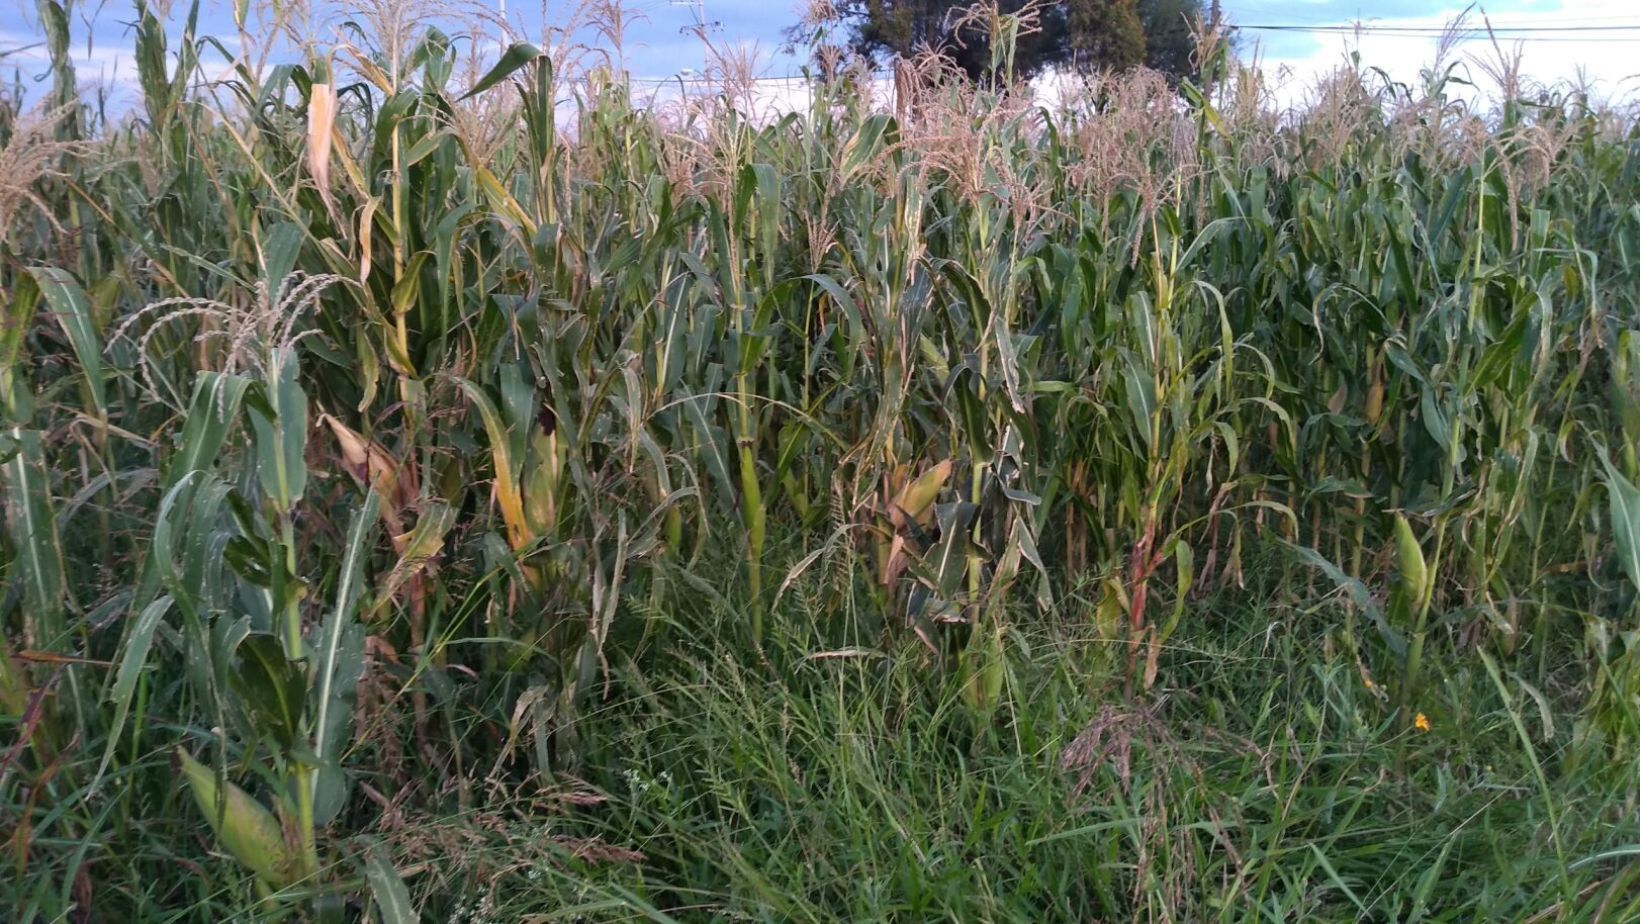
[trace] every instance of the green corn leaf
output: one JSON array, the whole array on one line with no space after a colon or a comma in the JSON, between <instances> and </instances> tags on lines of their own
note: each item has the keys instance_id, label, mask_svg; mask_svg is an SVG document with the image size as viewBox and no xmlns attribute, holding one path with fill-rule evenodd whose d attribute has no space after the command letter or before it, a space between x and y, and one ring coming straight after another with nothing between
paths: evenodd
<instances>
[{"instance_id":1,"label":"green corn leaf","mask_svg":"<svg viewBox=\"0 0 1640 924\"><path fill-rule=\"evenodd\" d=\"M522 362L509 364L501 369L498 378L500 401L497 408L506 426L508 457L521 466L526 457L531 436L537 430L536 421L540 406L532 378L528 374L528 365Z\"/></svg>"},{"instance_id":2,"label":"green corn leaf","mask_svg":"<svg viewBox=\"0 0 1640 924\"><path fill-rule=\"evenodd\" d=\"M257 473L264 492L279 511L289 511L302 496L306 487L307 398L298 381L298 365L294 351L286 349L278 353L259 401L252 403L254 413L250 415L257 453Z\"/></svg>"},{"instance_id":3,"label":"green corn leaf","mask_svg":"<svg viewBox=\"0 0 1640 924\"><path fill-rule=\"evenodd\" d=\"M1008 330L1006 322L1001 313L992 314L992 333L998 354L998 364L1003 374L1004 387L1015 414L1022 414L1026 411L1021 394L1021 379L1019 355L1013 334Z\"/></svg>"},{"instance_id":4,"label":"green corn leaf","mask_svg":"<svg viewBox=\"0 0 1640 924\"><path fill-rule=\"evenodd\" d=\"M307 694L306 678L300 665L286 657L283 645L277 637L268 633L252 633L240 641L235 651L235 667L229 678L230 685L255 722L258 732L269 736L288 752L298 738Z\"/></svg>"},{"instance_id":5,"label":"green corn leaf","mask_svg":"<svg viewBox=\"0 0 1640 924\"><path fill-rule=\"evenodd\" d=\"M940 539L928 553L922 566L927 572L927 578L940 596L948 600L953 598L961 587L967 568L967 555L970 548L969 529L980 508L968 501L935 505L935 514L940 532Z\"/></svg>"},{"instance_id":6,"label":"green corn leaf","mask_svg":"<svg viewBox=\"0 0 1640 924\"><path fill-rule=\"evenodd\" d=\"M1127 406L1133 421L1133 428L1138 432L1146 448L1153 448L1156 439L1154 419L1157 403L1155 384L1151 377L1137 366L1133 358L1129 357L1123 369Z\"/></svg>"},{"instance_id":7,"label":"green corn leaf","mask_svg":"<svg viewBox=\"0 0 1640 924\"><path fill-rule=\"evenodd\" d=\"M100 341L94 325L90 302L84 290L69 272L51 267L33 267L30 272L47 300L58 322L68 337L83 374L98 420L106 420L107 412L106 392L102 366Z\"/></svg>"},{"instance_id":8,"label":"green corn leaf","mask_svg":"<svg viewBox=\"0 0 1640 924\"><path fill-rule=\"evenodd\" d=\"M430 134L416 142L405 155L402 162L402 168L408 168L424 160L438 150L443 143L449 137L447 133L439 131Z\"/></svg>"},{"instance_id":9,"label":"green corn leaf","mask_svg":"<svg viewBox=\"0 0 1640 924\"><path fill-rule=\"evenodd\" d=\"M231 489L225 482L207 473L193 472L174 485L161 499L156 516L151 549L145 565L169 594L185 619L196 620L208 609L221 590L219 566L226 565L222 546L218 546L216 528L221 508ZM137 605L145 606L156 590L146 579L137 597Z\"/></svg>"},{"instance_id":10,"label":"green corn leaf","mask_svg":"<svg viewBox=\"0 0 1640 924\"><path fill-rule=\"evenodd\" d=\"M153 638L161 620L173 603L169 596L161 596L145 607L132 623L123 644L123 649L109 698L115 709L106 731L107 739L102 758L89 788L94 791L111 762L121 736L137 681L146 665Z\"/></svg>"},{"instance_id":11,"label":"green corn leaf","mask_svg":"<svg viewBox=\"0 0 1640 924\"><path fill-rule=\"evenodd\" d=\"M1381 638L1397 657L1406 657L1408 645L1405 638L1386 618L1383 610L1364 583L1345 573L1342 569L1312 548L1283 541L1285 545L1299 557L1302 562L1320 571L1334 582L1356 609L1366 614L1373 622Z\"/></svg>"},{"instance_id":12,"label":"green corn leaf","mask_svg":"<svg viewBox=\"0 0 1640 924\"><path fill-rule=\"evenodd\" d=\"M485 533L480 542L487 574L486 579L499 574L505 574L514 586L525 587L526 581L518 563L518 554L513 551L502 536L492 531Z\"/></svg>"},{"instance_id":13,"label":"green corn leaf","mask_svg":"<svg viewBox=\"0 0 1640 924\"><path fill-rule=\"evenodd\" d=\"M1159 642L1165 642L1172 634L1180 623L1186 607L1189 594L1194 584L1194 559L1192 547L1181 539L1176 542L1174 551L1177 574L1174 609L1157 636Z\"/></svg>"},{"instance_id":14,"label":"green corn leaf","mask_svg":"<svg viewBox=\"0 0 1640 924\"><path fill-rule=\"evenodd\" d=\"M198 482L208 476L199 472L190 472L183 476L163 494L154 515L154 525L149 554L145 560L145 573L152 573L159 585L174 589L179 605L188 613L198 612L198 605L191 588L182 587L176 563L176 553L180 543L178 537L185 534L189 524L184 518L178 526L177 518L188 511ZM139 605L146 606L146 594L139 593ZM158 594L157 588L148 588L145 580L145 592Z\"/></svg>"},{"instance_id":15,"label":"green corn leaf","mask_svg":"<svg viewBox=\"0 0 1640 924\"><path fill-rule=\"evenodd\" d=\"M495 86L526 65L542 58L544 54L536 46L526 43L515 43L508 48L493 67L459 99L466 100Z\"/></svg>"},{"instance_id":16,"label":"green corn leaf","mask_svg":"<svg viewBox=\"0 0 1640 924\"><path fill-rule=\"evenodd\" d=\"M69 51L70 43L70 14L71 2L60 3L55 0L38 0L36 7L50 59L53 78L53 94L51 106L73 107L78 99L78 85L72 58ZM78 134L78 125L70 125L63 134Z\"/></svg>"},{"instance_id":17,"label":"green corn leaf","mask_svg":"<svg viewBox=\"0 0 1640 924\"><path fill-rule=\"evenodd\" d=\"M856 301L836 279L826 274L811 274L803 278L816 284L830 296L843 313L847 325L849 342L859 343L864 341L865 335L861 311Z\"/></svg>"},{"instance_id":18,"label":"green corn leaf","mask_svg":"<svg viewBox=\"0 0 1640 924\"><path fill-rule=\"evenodd\" d=\"M27 336L32 325L40 297L38 286L33 283L32 277L23 276L18 278L10 297L0 309L0 413L2 422L28 423L32 417L32 397L28 389L27 366L25 349Z\"/></svg>"},{"instance_id":19,"label":"green corn leaf","mask_svg":"<svg viewBox=\"0 0 1640 924\"><path fill-rule=\"evenodd\" d=\"M839 159L838 180L846 180L852 177L866 165L876 162L885 144L892 144L898 140L898 125L894 118L886 114L878 113L865 119L843 147Z\"/></svg>"},{"instance_id":20,"label":"green corn leaf","mask_svg":"<svg viewBox=\"0 0 1640 924\"><path fill-rule=\"evenodd\" d=\"M287 279L294 268L301 249L305 232L303 227L291 222L281 222L273 227L261 242L262 267L270 298L278 298Z\"/></svg>"},{"instance_id":21,"label":"green corn leaf","mask_svg":"<svg viewBox=\"0 0 1640 924\"><path fill-rule=\"evenodd\" d=\"M181 436L179 452L168 461L162 486L169 490L186 474L208 469L215 461L234 423L238 418L240 405L251 382L247 377L205 371L197 377Z\"/></svg>"},{"instance_id":22,"label":"green corn leaf","mask_svg":"<svg viewBox=\"0 0 1640 924\"><path fill-rule=\"evenodd\" d=\"M987 410L979 392L983 384L975 362L966 359L963 364L955 368L946 387L947 395L955 395L964 435L968 441L970 451L974 459L987 460L993 458L994 450Z\"/></svg>"},{"instance_id":23,"label":"green corn leaf","mask_svg":"<svg viewBox=\"0 0 1640 924\"><path fill-rule=\"evenodd\" d=\"M38 431L13 428L8 435L15 449L0 469L0 479L4 480L7 526L15 556L8 579L21 585L29 616L24 624L26 645L44 650L63 651L67 641L63 619L66 592L62 548L53 514L47 467Z\"/></svg>"},{"instance_id":24,"label":"green corn leaf","mask_svg":"<svg viewBox=\"0 0 1640 924\"><path fill-rule=\"evenodd\" d=\"M755 179L756 192L754 222L760 241L760 250L766 277L771 281L775 270L783 210L783 183L779 171L770 163L751 164L749 168Z\"/></svg>"},{"instance_id":25,"label":"green corn leaf","mask_svg":"<svg viewBox=\"0 0 1640 924\"><path fill-rule=\"evenodd\" d=\"M1444 452L1451 450L1452 434L1447 415L1436 392L1439 386L1432 383L1424 389L1421 400L1420 415L1426 431Z\"/></svg>"},{"instance_id":26,"label":"green corn leaf","mask_svg":"<svg viewBox=\"0 0 1640 924\"><path fill-rule=\"evenodd\" d=\"M315 777L315 815L322 820L333 816L346 800L346 781L340 770L340 756L348 741L348 726L351 720L358 681L363 672L363 627L356 616L372 534L380 513L380 498L373 489L367 492L364 505L353 514L347 536L333 606L314 643L315 665L312 686L316 715L313 727L312 750L319 762L319 772Z\"/></svg>"},{"instance_id":27,"label":"green corn leaf","mask_svg":"<svg viewBox=\"0 0 1640 924\"><path fill-rule=\"evenodd\" d=\"M419 924L419 915L412 903L408 890L395 867L382 849L377 846L368 851L363 869L382 924Z\"/></svg>"},{"instance_id":28,"label":"green corn leaf","mask_svg":"<svg viewBox=\"0 0 1640 924\"><path fill-rule=\"evenodd\" d=\"M142 0L136 3L138 15L133 51L138 79L151 126L161 126L169 101L170 82L166 70L166 37L163 25Z\"/></svg>"},{"instance_id":29,"label":"green corn leaf","mask_svg":"<svg viewBox=\"0 0 1640 924\"><path fill-rule=\"evenodd\" d=\"M1636 588L1640 590L1640 490L1617 469L1604 446L1596 444L1596 450L1605 472L1614 544L1619 562L1625 574Z\"/></svg>"},{"instance_id":30,"label":"green corn leaf","mask_svg":"<svg viewBox=\"0 0 1640 924\"><path fill-rule=\"evenodd\" d=\"M489 440L496 478L496 496L508 534L509 543L516 550L526 545L532 537L524 513L520 481L521 460L511 453L512 438L505 421L485 390L473 382L463 379L456 380L468 398L479 412Z\"/></svg>"},{"instance_id":31,"label":"green corn leaf","mask_svg":"<svg viewBox=\"0 0 1640 924\"><path fill-rule=\"evenodd\" d=\"M1053 606L1052 586L1048 569L1038 550L1032 528L1024 517L1017 517L1014 522L1010 536L1010 544L1017 547L1023 557L1036 571L1035 595L1038 606L1045 612Z\"/></svg>"},{"instance_id":32,"label":"green corn leaf","mask_svg":"<svg viewBox=\"0 0 1640 924\"><path fill-rule=\"evenodd\" d=\"M710 422L708 416L709 404L704 397L691 397L683 401L684 412L693 424L694 445L721 499L730 505L734 505L733 482L729 475L729 461L723 450L728 441L722 428Z\"/></svg>"}]
</instances>

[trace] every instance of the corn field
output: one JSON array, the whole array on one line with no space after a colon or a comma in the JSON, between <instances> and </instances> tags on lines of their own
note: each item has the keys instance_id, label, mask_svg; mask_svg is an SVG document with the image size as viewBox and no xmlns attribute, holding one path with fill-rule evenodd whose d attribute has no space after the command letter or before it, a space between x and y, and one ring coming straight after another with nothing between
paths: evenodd
<instances>
[{"instance_id":1,"label":"corn field","mask_svg":"<svg viewBox=\"0 0 1640 924\"><path fill-rule=\"evenodd\" d=\"M115 118L83 97L71 65L70 0L40 0L53 81L0 107L0 473L6 524L0 547L0 800L19 921L179 919L413 920L430 865L395 856L389 821L417 802L477 813L499 790L571 807L610 745L586 724L695 607L733 614L713 631L772 672L814 659L894 662L952 698L974 735L1014 736L1030 639L1071 624L1097 677L1087 702L1138 711L1175 694L1178 642L1222 630L1224 600L1289 600L1353 680L1384 739L1404 742L1465 712L1450 678L1473 675L1521 716L1501 737L1534 753L1522 804L1573 772L1618 793L1598 859L1545 886L1556 914L1619 920L1640 893L1629 833L1640 726L1640 129L1630 113L1570 92L1510 90L1486 109L1455 96L1448 68L1411 87L1344 70L1286 112L1223 45L1205 44L1202 87L1140 73L1099 79L1049 102L1003 84L978 89L928 63L902 63L891 104L845 69L816 78L806 110L760 114L728 78L718 94L641 107L624 77L519 43L477 64L459 40L409 18L305 49L302 61L206 76L191 20L179 43L146 0L135 0L139 104ZM1116 875L1083 919L1149 918L1135 873ZM1543 849L1577 852L1551 801ZM141 842L122 886L96 872ZM706 919L651 897L655 920Z\"/></svg>"}]
</instances>

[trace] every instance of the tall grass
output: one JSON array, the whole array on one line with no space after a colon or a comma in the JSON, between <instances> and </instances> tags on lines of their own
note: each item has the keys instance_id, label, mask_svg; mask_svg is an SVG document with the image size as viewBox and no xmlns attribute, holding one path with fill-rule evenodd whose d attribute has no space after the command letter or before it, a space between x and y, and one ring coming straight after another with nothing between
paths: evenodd
<instances>
[{"instance_id":1,"label":"tall grass","mask_svg":"<svg viewBox=\"0 0 1640 924\"><path fill-rule=\"evenodd\" d=\"M1504 59L1498 107L1478 112L1451 95L1451 67L1410 88L1343 71L1299 111L1280 112L1219 44L1204 42L1203 85L1174 89L1147 73L1099 79L1047 107L1002 84L977 89L931 61L902 63L890 112L853 73L827 67L802 113L753 113L729 59L721 97L639 108L624 77L519 43L474 69L455 38L395 6L370 7L344 42L306 44L305 63L262 67L248 50L222 79L206 79L192 13L174 49L158 10L136 3L142 107L117 122L79 101L66 48L69 10L46 1L55 84L43 108L0 117L0 472L6 515L0 709L13 733L0 761L17 919L342 915L363 903L389 921L457 886L438 865L475 858L481 878L540 863L564 913L794 918L1606 917L1633 905L1640 480L1640 136L1630 115L1573 93L1525 92ZM628 761L680 781L674 804L605 800ZM566 826L566 849L522 854L515 826ZM879 825L846 854L832 849L868 819ZM826 806L792 802L814 784L836 796Z\"/></svg>"}]
</instances>

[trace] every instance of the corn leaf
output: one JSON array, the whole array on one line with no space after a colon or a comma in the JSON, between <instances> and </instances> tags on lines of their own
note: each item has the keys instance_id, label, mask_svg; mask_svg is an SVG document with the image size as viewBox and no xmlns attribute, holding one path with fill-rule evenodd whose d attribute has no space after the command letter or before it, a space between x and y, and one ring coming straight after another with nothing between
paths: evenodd
<instances>
[{"instance_id":1,"label":"corn leaf","mask_svg":"<svg viewBox=\"0 0 1640 924\"><path fill-rule=\"evenodd\" d=\"M1614 545L1621 568L1634 586L1640 590L1640 490L1617 469L1604 446L1597 444L1596 448L1605 473Z\"/></svg>"},{"instance_id":2,"label":"corn leaf","mask_svg":"<svg viewBox=\"0 0 1640 924\"><path fill-rule=\"evenodd\" d=\"M148 655L156 631L160 622L171 607L172 601L169 596L162 596L148 604L131 624L123 643L123 649L109 698L115 709L109 723L103 755L89 788L94 791L110 764L120 740L137 682L148 661Z\"/></svg>"},{"instance_id":3,"label":"corn leaf","mask_svg":"<svg viewBox=\"0 0 1640 924\"><path fill-rule=\"evenodd\" d=\"M270 737L288 752L299 736L307 693L307 681L301 666L287 657L282 642L270 633L252 633L241 640L235 651L235 668L229 676L230 685L252 717L258 732Z\"/></svg>"},{"instance_id":4,"label":"corn leaf","mask_svg":"<svg viewBox=\"0 0 1640 924\"><path fill-rule=\"evenodd\" d=\"M68 337L85 380L94 411L100 419L107 419L107 402L101 357L102 351L99 337L95 328L89 299L80 284L66 270L50 267L34 267L29 270L50 305L57 321Z\"/></svg>"},{"instance_id":5,"label":"corn leaf","mask_svg":"<svg viewBox=\"0 0 1640 924\"><path fill-rule=\"evenodd\" d=\"M21 586L28 616L24 626L27 646L50 651L66 650L67 640L63 621L65 594L62 548L52 507L47 465L38 431L13 428L8 435L13 445L10 458L0 467L0 479L4 480L8 531L15 554L9 579Z\"/></svg>"},{"instance_id":6,"label":"corn leaf","mask_svg":"<svg viewBox=\"0 0 1640 924\"><path fill-rule=\"evenodd\" d=\"M398 872L382 849L377 847L368 851L364 867L366 879L370 887L382 924L419 924L419 914L412 904L408 890Z\"/></svg>"},{"instance_id":7,"label":"corn leaf","mask_svg":"<svg viewBox=\"0 0 1640 924\"><path fill-rule=\"evenodd\" d=\"M372 534L379 515L380 498L374 489L367 491L364 505L354 512L347 535L333 605L314 643L315 663L312 686L316 715L313 725L312 750L320 765L316 777L315 815L323 820L335 815L346 800L346 781L340 769L341 752L346 747L358 680L363 672L363 627L356 616Z\"/></svg>"},{"instance_id":8,"label":"corn leaf","mask_svg":"<svg viewBox=\"0 0 1640 924\"><path fill-rule=\"evenodd\" d=\"M464 94L458 99L466 100L495 86L526 65L543 57L541 50L535 46L528 43L514 43L506 49L495 65Z\"/></svg>"},{"instance_id":9,"label":"corn leaf","mask_svg":"<svg viewBox=\"0 0 1640 924\"><path fill-rule=\"evenodd\" d=\"M307 399L297 379L298 365L294 351L284 349L278 355L270 372L270 377L252 405L254 413L250 415L258 458L257 473L263 490L280 511L289 511L302 496L306 487Z\"/></svg>"}]
</instances>

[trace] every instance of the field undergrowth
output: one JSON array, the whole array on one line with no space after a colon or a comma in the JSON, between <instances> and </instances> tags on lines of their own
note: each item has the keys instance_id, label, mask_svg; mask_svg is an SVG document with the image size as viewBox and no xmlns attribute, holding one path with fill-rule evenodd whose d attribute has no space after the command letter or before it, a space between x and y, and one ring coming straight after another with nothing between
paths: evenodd
<instances>
[{"instance_id":1,"label":"field undergrowth","mask_svg":"<svg viewBox=\"0 0 1640 924\"><path fill-rule=\"evenodd\" d=\"M817 65L806 110L761 113L733 51L713 59L717 91L653 106L559 32L475 58L473 37L406 3L366 6L328 43L284 6L241 5L228 43L197 35L189 10L133 4L139 103L118 118L81 87L70 62L74 0L39 0L50 73L42 101L0 100L0 628L0 914L13 921L1124 921L1128 920L1619 921L1640 919L1640 377L1640 127L1623 107L1523 82L1509 53L1433 67L1418 87L1344 69L1286 111L1214 35L1203 37L1201 87L1142 72L1101 78L1046 102L1005 80L1023 18L991 14L992 80L977 88L930 59L897 63L892 98L855 69ZM257 57L261 35L296 36L301 64ZM602 36L620 42L619 9L590 11ZM1486 108L1463 102L1465 78L1491 82ZM201 56L231 46L238 56L220 77ZM822 65L833 24L809 21Z\"/></svg>"}]
</instances>

